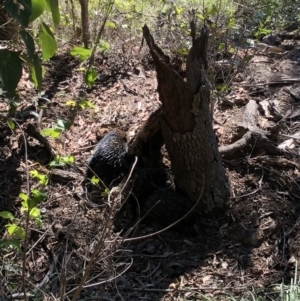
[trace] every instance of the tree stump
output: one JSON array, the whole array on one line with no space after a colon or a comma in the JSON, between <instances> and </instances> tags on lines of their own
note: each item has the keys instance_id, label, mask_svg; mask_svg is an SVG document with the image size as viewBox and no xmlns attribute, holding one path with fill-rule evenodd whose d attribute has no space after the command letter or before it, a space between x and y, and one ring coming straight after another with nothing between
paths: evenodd
<instances>
[{"instance_id":1,"label":"tree stump","mask_svg":"<svg viewBox=\"0 0 300 301\"><path fill-rule=\"evenodd\" d=\"M197 213L210 217L222 216L225 212L226 200L229 195L229 185L218 149L217 139L213 131L210 95L210 85L205 75L208 63L206 57L208 38L208 31L205 26L201 29L200 36L196 38L195 24L191 22L192 47L188 54L186 70L187 82L174 70L169 59L155 43L146 24L143 28L143 33L149 47L157 71L158 89L159 97L162 104L161 108L152 114L135 139L129 150L130 154L141 155L143 147L152 139L162 136L170 157L172 171L175 177L176 188L185 193L194 204L198 199L203 185L205 186L202 198L197 208ZM157 147L161 147L161 143L156 143Z\"/></svg>"}]
</instances>

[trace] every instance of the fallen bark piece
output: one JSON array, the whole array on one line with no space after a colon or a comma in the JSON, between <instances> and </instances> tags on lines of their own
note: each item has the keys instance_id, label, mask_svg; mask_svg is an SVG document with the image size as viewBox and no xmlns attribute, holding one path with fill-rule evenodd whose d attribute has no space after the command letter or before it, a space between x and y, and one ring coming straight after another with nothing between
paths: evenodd
<instances>
[{"instance_id":1,"label":"fallen bark piece","mask_svg":"<svg viewBox=\"0 0 300 301\"><path fill-rule=\"evenodd\" d=\"M50 161L55 155L55 154L50 145L47 139L43 136L40 133L32 124L28 124L27 128L25 130L26 133L30 136L38 141L44 146L47 151L49 155L49 157L48 161Z\"/></svg>"},{"instance_id":2,"label":"fallen bark piece","mask_svg":"<svg viewBox=\"0 0 300 301\"><path fill-rule=\"evenodd\" d=\"M245 156L251 152L255 149L262 149L264 154L275 155L280 155L285 154L283 150L276 147L273 142L269 140L266 136L258 132L248 131L241 139L230 145L222 146L219 147L219 152L224 158L229 159L238 156Z\"/></svg>"},{"instance_id":3,"label":"fallen bark piece","mask_svg":"<svg viewBox=\"0 0 300 301\"><path fill-rule=\"evenodd\" d=\"M291 96L295 98L295 100L300 101L300 87L292 87L294 88L290 87L292 88L287 88L284 90L288 92L289 93L290 93Z\"/></svg>"},{"instance_id":4,"label":"fallen bark piece","mask_svg":"<svg viewBox=\"0 0 300 301\"><path fill-rule=\"evenodd\" d=\"M75 172L58 169L52 169L50 175L52 181L59 183L67 183L75 181L82 181L84 180L84 176L78 173L75 173Z\"/></svg>"},{"instance_id":5,"label":"fallen bark piece","mask_svg":"<svg viewBox=\"0 0 300 301\"><path fill-rule=\"evenodd\" d=\"M284 54L288 52L284 49L280 47L272 46L269 45L264 43L259 43L253 46L257 49L257 50L269 53L276 54Z\"/></svg>"},{"instance_id":6,"label":"fallen bark piece","mask_svg":"<svg viewBox=\"0 0 300 301\"><path fill-rule=\"evenodd\" d=\"M267 136L273 136L277 133L269 133L266 131L260 129L257 125L257 121L259 114L258 106L255 100L250 100L246 106L242 119L240 126L245 129L246 133L237 141L230 145L223 146L219 147L219 151L223 158L229 159L238 156L244 156L248 154L253 152L254 149L260 149L260 154L279 155L284 153L282 149L277 148L273 141L269 140Z\"/></svg>"}]
</instances>

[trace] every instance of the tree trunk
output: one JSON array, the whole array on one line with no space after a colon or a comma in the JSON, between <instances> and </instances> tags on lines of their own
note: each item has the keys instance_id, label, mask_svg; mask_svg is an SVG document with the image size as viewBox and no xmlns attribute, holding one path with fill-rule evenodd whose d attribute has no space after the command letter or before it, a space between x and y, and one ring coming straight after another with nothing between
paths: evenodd
<instances>
[{"instance_id":1,"label":"tree trunk","mask_svg":"<svg viewBox=\"0 0 300 301\"><path fill-rule=\"evenodd\" d=\"M208 32L206 28L202 28L200 37L195 38L195 27L192 21L191 26L191 33L193 45L189 52L187 62L187 81L186 83L172 67L169 59L154 42L147 26L143 27L143 32L153 58L157 73L158 91L162 107L154 113L137 136L131 152L138 154L142 148L139 144L145 144L148 137L154 137L156 131L161 131L171 160L171 166L177 188L182 191L195 203L198 199L204 184L204 193L197 209L200 214L208 216L217 216L224 215L226 202L229 195L229 186L218 150L217 140L212 127L210 100L210 87L205 75L205 69L207 69L207 61L206 56L208 37ZM154 118L154 125L148 126ZM157 126L160 113L160 126Z\"/></svg>"},{"instance_id":2,"label":"tree trunk","mask_svg":"<svg viewBox=\"0 0 300 301\"><path fill-rule=\"evenodd\" d=\"M88 0L79 0L81 8L81 13L82 31L82 39L84 46L84 48L89 48L90 41L89 20L88 4Z\"/></svg>"}]
</instances>

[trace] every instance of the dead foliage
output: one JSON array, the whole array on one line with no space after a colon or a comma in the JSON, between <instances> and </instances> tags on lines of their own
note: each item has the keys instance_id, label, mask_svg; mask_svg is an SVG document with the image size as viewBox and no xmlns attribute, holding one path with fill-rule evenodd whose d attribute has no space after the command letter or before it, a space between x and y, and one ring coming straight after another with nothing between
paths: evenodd
<instances>
[{"instance_id":1,"label":"dead foliage","mask_svg":"<svg viewBox=\"0 0 300 301\"><path fill-rule=\"evenodd\" d=\"M101 74L94 88L86 91L85 98L95 104L97 110L83 110L66 106L66 100L78 100L81 84L81 76L75 67L79 63L65 52L53 58L43 87L51 101L44 109L39 123L26 111L40 113L40 109L32 100L32 88L25 73L20 84L21 103L17 118L21 126L12 131L1 120L0 129L0 204L1 210L10 210L18 217L20 204L18 195L21 191L26 192L26 167L24 161L24 147L21 137L30 124L45 128L52 127L58 119L71 120L73 125L56 140L48 139L48 145L27 131L29 170L36 169L50 175L50 184L46 187L49 197L43 205L43 226L30 225L26 269L28 292L34 295L39 294L46 300L53 300L62 296L74 297L79 284L84 285L79 297L100 300L112 299L117 300L166 300L193 299L201 294L221 300L227 300L227 293L241 295L251 288L263 289L284 279L287 283L293 275L295 261L299 260L300 228L299 218L300 180L299 168L300 110L298 82L300 71L299 61L300 53L298 42L294 42L294 49L283 54L241 49L237 55L241 57L250 52L252 57L249 63L237 69L228 93L214 96L214 130L219 140L220 149L231 187L230 212L227 220L198 220L196 236L189 237L171 230L158 236L127 242L114 231L112 225L113 217L120 206L117 191L95 203L88 200L82 184L86 161L97 141L112 128L118 128L126 132L129 138L133 137L141 126L160 105L157 93L156 75L152 65L146 59L147 48L140 53L136 52L126 63L117 55L99 59L98 67ZM5 267L22 263L19 256L12 252L1 257L3 279L1 279L0 300L10 295L13 283L20 284L20 274ZM44 166L53 154L74 155L76 159L75 165L56 170L49 170ZM153 232L151 225L140 224L134 235L141 236ZM31 187L37 187L36 181L30 180ZM283 81L271 79L278 74ZM6 108L1 101L2 116ZM83 273L87 267L90 273Z\"/></svg>"}]
</instances>

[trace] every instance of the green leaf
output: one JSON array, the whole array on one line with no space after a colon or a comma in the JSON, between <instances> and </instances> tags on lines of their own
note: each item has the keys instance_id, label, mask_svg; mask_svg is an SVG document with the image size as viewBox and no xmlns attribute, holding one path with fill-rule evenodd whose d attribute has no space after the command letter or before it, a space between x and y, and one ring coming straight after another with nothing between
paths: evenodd
<instances>
[{"instance_id":1,"label":"green leaf","mask_svg":"<svg viewBox=\"0 0 300 301\"><path fill-rule=\"evenodd\" d=\"M11 220L14 220L14 218L13 214L7 211L1 211L0 213L0 217Z\"/></svg>"},{"instance_id":2,"label":"green leaf","mask_svg":"<svg viewBox=\"0 0 300 301\"><path fill-rule=\"evenodd\" d=\"M106 188L101 194L102 197L107 197L108 196L110 192L108 188Z\"/></svg>"},{"instance_id":3,"label":"green leaf","mask_svg":"<svg viewBox=\"0 0 300 301\"><path fill-rule=\"evenodd\" d=\"M93 176L91 180L91 183L95 185L99 184L100 179L98 177L94 176Z\"/></svg>"},{"instance_id":4,"label":"green leaf","mask_svg":"<svg viewBox=\"0 0 300 301\"><path fill-rule=\"evenodd\" d=\"M21 211L27 211L29 207L29 201L22 201L21 204L22 208L21 206Z\"/></svg>"},{"instance_id":5,"label":"green leaf","mask_svg":"<svg viewBox=\"0 0 300 301\"><path fill-rule=\"evenodd\" d=\"M76 56L79 55L79 60L82 61L86 60L91 55L92 51L91 49L87 49L80 47L74 47L70 52L70 53L72 56Z\"/></svg>"},{"instance_id":6,"label":"green leaf","mask_svg":"<svg viewBox=\"0 0 300 301\"><path fill-rule=\"evenodd\" d=\"M52 57L55 53L57 49L57 44L53 34L48 26L43 22L42 22L40 26L39 33L39 39L41 44L43 60L46 60Z\"/></svg>"},{"instance_id":7,"label":"green leaf","mask_svg":"<svg viewBox=\"0 0 300 301\"><path fill-rule=\"evenodd\" d=\"M225 43L220 43L218 46L218 50L221 51L223 51L225 48Z\"/></svg>"},{"instance_id":8,"label":"green leaf","mask_svg":"<svg viewBox=\"0 0 300 301\"><path fill-rule=\"evenodd\" d=\"M18 106L17 102L13 99L10 99L8 103L9 105L9 112L8 110L9 116L14 116L16 112Z\"/></svg>"},{"instance_id":9,"label":"green leaf","mask_svg":"<svg viewBox=\"0 0 300 301\"><path fill-rule=\"evenodd\" d=\"M7 120L8 125L12 131L13 130L15 129L15 124L12 120L8 119L10 120Z\"/></svg>"},{"instance_id":10,"label":"green leaf","mask_svg":"<svg viewBox=\"0 0 300 301\"><path fill-rule=\"evenodd\" d=\"M32 5L32 9L31 14L29 18L29 22L31 23L32 22L40 16L44 11L46 7L46 1L44 0L31 0Z\"/></svg>"},{"instance_id":11,"label":"green leaf","mask_svg":"<svg viewBox=\"0 0 300 301\"><path fill-rule=\"evenodd\" d=\"M86 100L81 100L78 102L78 106L82 109L85 109L87 107L91 108L95 108L95 106L90 102Z\"/></svg>"},{"instance_id":12,"label":"green leaf","mask_svg":"<svg viewBox=\"0 0 300 301\"><path fill-rule=\"evenodd\" d=\"M49 180L47 176L47 175L42 174L40 173L36 170L33 170L29 172L32 177L38 179L40 184L45 186L47 185Z\"/></svg>"},{"instance_id":13,"label":"green leaf","mask_svg":"<svg viewBox=\"0 0 300 301\"><path fill-rule=\"evenodd\" d=\"M67 125L67 122L63 120L59 119L57 122L56 126L54 127L57 129L62 131L66 129Z\"/></svg>"},{"instance_id":14,"label":"green leaf","mask_svg":"<svg viewBox=\"0 0 300 301\"><path fill-rule=\"evenodd\" d=\"M188 48L187 47L183 47L181 48L177 50L176 49L176 54L181 55L187 55L188 53Z\"/></svg>"},{"instance_id":15,"label":"green leaf","mask_svg":"<svg viewBox=\"0 0 300 301\"><path fill-rule=\"evenodd\" d=\"M236 50L234 47L230 47L229 52L233 54L237 51Z\"/></svg>"},{"instance_id":16,"label":"green leaf","mask_svg":"<svg viewBox=\"0 0 300 301\"><path fill-rule=\"evenodd\" d=\"M68 163L74 164L75 163L75 159L74 156L70 155L67 156L63 159Z\"/></svg>"},{"instance_id":17,"label":"green leaf","mask_svg":"<svg viewBox=\"0 0 300 301\"><path fill-rule=\"evenodd\" d=\"M32 177L36 178L34 177L38 177L39 173L37 170L31 170L33 171L29 171L29 173Z\"/></svg>"},{"instance_id":18,"label":"green leaf","mask_svg":"<svg viewBox=\"0 0 300 301\"><path fill-rule=\"evenodd\" d=\"M20 200L23 200L21 203L22 208L20 209L23 211L27 211L30 206L30 199L26 196L28 195L23 194L24 196L24 198L23 198L20 196L21 194L18 196L22 199Z\"/></svg>"},{"instance_id":19,"label":"green leaf","mask_svg":"<svg viewBox=\"0 0 300 301\"><path fill-rule=\"evenodd\" d=\"M48 194L44 192L42 192L36 189L35 189L31 191L32 198L33 198L39 202L41 202L45 200L48 196Z\"/></svg>"},{"instance_id":20,"label":"green leaf","mask_svg":"<svg viewBox=\"0 0 300 301\"><path fill-rule=\"evenodd\" d=\"M35 48L35 44L33 39L31 35L27 32L23 30L19 32L19 33L27 49L27 52L30 59L32 60L33 54L34 56Z\"/></svg>"},{"instance_id":21,"label":"green leaf","mask_svg":"<svg viewBox=\"0 0 300 301\"><path fill-rule=\"evenodd\" d=\"M53 129L49 128L51 129L45 129L40 132L42 134L40 135L47 136L54 138L54 139L59 137L62 131L57 129Z\"/></svg>"},{"instance_id":22,"label":"green leaf","mask_svg":"<svg viewBox=\"0 0 300 301\"><path fill-rule=\"evenodd\" d=\"M227 27L228 28L232 28L235 23L235 18L233 17L229 17L231 18L228 18L226 22L227 24L226 28Z\"/></svg>"},{"instance_id":23,"label":"green leaf","mask_svg":"<svg viewBox=\"0 0 300 301\"><path fill-rule=\"evenodd\" d=\"M176 15L178 15L183 14L181 13L185 10L181 7L176 6L175 9Z\"/></svg>"},{"instance_id":24,"label":"green leaf","mask_svg":"<svg viewBox=\"0 0 300 301\"><path fill-rule=\"evenodd\" d=\"M219 13L220 13L220 10L215 3L214 5L213 3L212 7L208 12L208 16L214 16Z\"/></svg>"},{"instance_id":25,"label":"green leaf","mask_svg":"<svg viewBox=\"0 0 300 301\"><path fill-rule=\"evenodd\" d=\"M10 0L5 0L4 3L5 10L15 19L18 21L21 26L26 27L28 26L29 20L32 10L31 0L18 0L14 1ZM22 6L22 9L19 8Z\"/></svg>"},{"instance_id":26,"label":"green leaf","mask_svg":"<svg viewBox=\"0 0 300 301\"><path fill-rule=\"evenodd\" d=\"M54 160L49 163L49 166L52 167L62 166L62 164L60 160L60 156L56 155L58 156L55 156Z\"/></svg>"},{"instance_id":27,"label":"green leaf","mask_svg":"<svg viewBox=\"0 0 300 301\"><path fill-rule=\"evenodd\" d=\"M20 55L21 59L25 61L27 63L29 71L30 79L33 83L36 89L38 89L40 92L42 88L42 82L43 70L39 56L35 53L34 53L32 57L33 58L30 58L24 55Z\"/></svg>"},{"instance_id":28,"label":"green leaf","mask_svg":"<svg viewBox=\"0 0 300 301\"><path fill-rule=\"evenodd\" d=\"M42 227L42 222L41 218L35 218L35 220L38 226Z\"/></svg>"},{"instance_id":29,"label":"green leaf","mask_svg":"<svg viewBox=\"0 0 300 301\"><path fill-rule=\"evenodd\" d=\"M40 59L37 54L34 54L32 60L32 64L28 64L30 75L30 79L34 84L35 88L39 90L40 92L42 89L42 77L43 71Z\"/></svg>"},{"instance_id":30,"label":"green leaf","mask_svg":"<svg viewBox=\"0 0 300 301\"><path fill-rule=\"evenodd\" d=\"M111 21L107 21L105 24L105 27L110 28L111 28L115 29L116 27L116 23Z\"/></svg>"},{"instance_id":31,"label":"green leaf","mask_svg":"<svg viewBox=\"0 0 300 301\"><path fill-rule=\"evenodd\" d=\"M60 14L58 0L46 0L48 7L50 10L52 15L52 19L55 26L57 26L59 24L60 20Z\"/></svg>"},{"instance_id":32,"label":"green leaf","mask_svg":"<svg viewBox=\"0 0 300 301\"><path fill-rule=\"evenodd\" d=\"M90 88L93 86L94 82L98 75L98 74L94 68L92 68L86 72L85 77L85 82L88 86Z\"/></svg>"},{"instance_id":33,"label":"green leaf","mask_svg":"<svg viewBox=\"0 0 300 301\"><path fill-rule=\"evenodd\" d=\"M99 45L99 47L101 54L105 55L106 54L107 54L110 48L110 44L107 42L103 40L100 40Z\"/></svg>"},{"instance_id":34,"label":"green leaf","mask_svg":"<svg viewBox=\"0 0 300 301\"><path fill-rule=\"evenodd\" d=\"M229 87L225 84L219 84L221 85L217 85L216 88L218 91L224 92L229 90Z\"/></svg>"},{"instance_id":35,"label":"green leaf","mask_svg":"<svg viewBox=\"0 0 300 301\"><path fill-rule=\"evenodd\" d=\"M64 156L62 157L58 155L56 156L55 156L54 160L49 163L50 168L51 167L64 166L67 164L73 164L75 161L74 157L71 155Z\"/></svg>"},{"instance_id":36,"label":"green leaf","mask_svg":"<svg viewBox=\"0 0 300 301\"><path fill-rule=\"evenodd\" d=\"M66 100L66 104L67 106L76 107L77 105L76 101L72 100L68 100L67 102Z\"/></svg>"},{"instance_id":37,"label":"green leaf","mask_svg":"<svg viewBox=\"0 0 300 301\"><path fill-rule=\"evenodd\" d=\"M17 250L21 252L20 241L15 239L2 239L4 240L0 240L0 248L5 247L5 246L8 247L15 248L19 249Z\"/></svg>"},{"instance_id":38,"label":"green leaf","mask_svg":"<svg viewBox=\"0 0 300 301\"><path fill-rule=\"evenodd\" d=\"M26 194L22 193L20 193L19 196L20 199L24 201L28 202L29 198Z\"/></svg>"},{"instance_id":39,"label":"green leaf","mask_svg":"<svg viewBox=\"0 0 300 301\"><path fill-rule=\"evenodd\" d=\"M3 50L0 50L0 83L2 80L3 87L6 92L7 90L8 97L12 97L15 95L15 91L22 75L22 62L20 58L19 57L18 53L5 49L1 49Z\"/></svg>"},{"instance_id":40,"label":"green leaf","mask_svg":"<svg viewBox=\"0 0 300 301\"><path fill-rule=\"evenodd\" d=\"M29 214L30 218L35 219L41 219L41 217L40 210L36 207L34 207L31 209Z\"/></svg>"},{"instance_id":41,"label":"green leaf","mask_svg":"<svg viewBox=\"0 0 300 301\"><path fill-rule=\"evenodd\" d=\"M203 14L197 13L196 12L196 17L201 20L204 21L205 20L205 16Z\"/></svg>"},{"instance_id":42,"label":"green leaf","mask_svg":"<svg viewBox=\"0 0 300 301\"><path fill-rule=\"evenodd\" d=\"M15 230L16 233L20 239L24 240L26 236L25 229L24 231L23 227L19 226L17 226Z\"/></svg>"},{"instance_id":43,"label":"green leaf","mask_svg":"<svg viewBox=\"0 0 300 301\"><path fill-rule=\"evenodd\" d=\"M8 229L7 230L8 234L12 236L12 235L16 235L23 240L25 239L25 233L24 229L20 226L18 226L15 224L8 224L4 226Z\"/></svg>"},{"instance_id":44,"label":"green leaf","mask_svg":"<svg viewBox=\"0 0 300 301\"><path fill-rule=\"evenodd\" d=\"M66 103L67 106L76 107L80 107L82 109L86 109L87 107L95 109L95 105L89 101L85 100L81 100L77 102L73 100L70 100L66 101Z\"/></svg>"}]
</instances>

